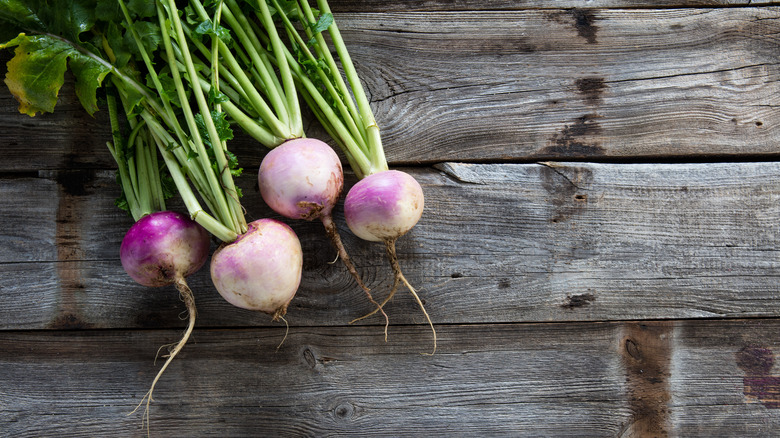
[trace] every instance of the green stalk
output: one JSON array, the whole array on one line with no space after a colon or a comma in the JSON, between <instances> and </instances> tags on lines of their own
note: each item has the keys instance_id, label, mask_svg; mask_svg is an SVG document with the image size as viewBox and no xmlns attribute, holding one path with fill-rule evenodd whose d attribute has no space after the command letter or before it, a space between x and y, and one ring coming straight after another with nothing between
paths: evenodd
<instances>
[{"instance_id":1,"label":"green stalk","mask_svg":"<svg viewBox=\"0 0 780 438\"><path fill-rule=\"evenodd\" d=\"M365 142L365 133L361 125L355 124L355 118L359 117L350 97L349 90L344 86L339 87L340 91L337 91L332 82L331 77L342 85L344 84L335 63L329 63L329 68L332 71L330 77L319 65L318 60L311 52L308 48L306 43L285 14L281 14L284 23L291 40L295 41L300 49L310 61L317 65L317 73L322 83L336 104L338 112L341 116L342 121L350 131L350 135L363 151L366 155L368 152L368 147ZM301 69L297 62L291 62L292 56L285 57L292 66L297 76L301 76ZM317 34L318 42L322 38L320 34ZM310 33L307 26L307 37ZM274 0L276 7L278 7L278 3ZM320 44L325 45L324 39ZM299 6L299 13L303 14ZM330 53L325 51L331 59Z\"/></svg>"},{"instance_id":2,"label":"green stalk","mask_svg":"<svg viewBox=\"0 0 780 438\"><path fill-rule=\"evenodd\" d=\"M146 153L145 154L146 145L144 144L142 139L136 136L135 139L135 162L137 178L138 200L143 209L153 210L151 195L152 188L149 182L151 175L158 175L155 169L153 174L150 175L146 165L147 161L145 157Z\"/></svg>"},{"instance_id":3,"label":"green stalk","mask_svg":"<svg viewBox=\"0 0 780 438\"><path fill-rule=\"evenodd\" d=\"M165 198L162 188L161 178L150 178L151 187L150 191L152 202L152 206L159 211L166 211ZM144 148L146 152L145 156L148 170L155 175L160 175L161 170L157 158L156 148L148 147L149 148ZM145 142L150 143L154 140L151 135L147 130Z\"/></svg>"},{"instance_id":4,"label":"green stalk","mask_svg":"<svg viewBox=\"0 0 780 438\"><path fill-rule=\"evenodd\" d=\"M190 85L202 116L214 150L222 183L228 196L226 203L224 196L217 199L219 204L220 212L225 214L226 224L231 223L234 231L242 233L246 231L246 223L243 217L243 209L238 201L237 192L228 165L225 155L223 142L220 138L215 126L205 97L198 82L198 77L186 41L186 37L182 29L182 25L177 14L172 14L169 18L173 24L184 59L184 64L187 69ZM176 11L174 0L166 0L171 11ZM210 168L207 155L201 158L205 167ZM199 149L199 153L206 153L202 143L196 145ZM209 172L210 181L213 179L213 173ZM211 187L219 187L219 183L212 181L216 184ZM197 133L197 126L194 130L193 134Z\"/></svg>"},{"instance_id":5,"label":"green stalk","mask_svg":"<svg viewBox=\"0 0 780 438\"><path fill-rule=\"evenodd\" d=\"M270 38L273 51L276 59L285 93L292 117L291 124L293 131L303 134L301 112L294 82L290 69L283 52L283 45L276 30L276 26L272 18L266 1L258 1L260 8L263 22ZM278 7L278 3L274 0L274 4Z\"/></svg>"},{"instance_id":6,"label":"green stalk","mask_svg":"<svg viewBox=\"0 0 780 438\"><path fill-rule=\"evenodd\" d=\"M353 63L342 38L335 20L334 20L328 29L333 44L341 61L342 67L352 90L360 112L363 123L367 132L371 164L371 169L365 174L367 175L388 169L386 158L384 153L379 130L372 111ZM326 0L317 0L318 7L322 13L332 13Z\"/></svg>"},{"instance_id":7,"label":"green stalk","mask_svg":"<svg viewBox=\"0 0 780 438\"><path fill-rule=\"evenodd\" d=\"M350 97L350 92L341 75L338 67L328 47L322 34L312 35L309 26L305 26L304 29L308 38L315 38L316 43L314 46L319 56L325 60L330 72L330 78L336 83L335 87L339 92L328 90L334 98L340 95L342 98L335 99L340 106L345 106L346 111L342 110L343 113L348 111L350 118L343 114L344 119L354 123L354 120L361 120L361 116L353 101ZM297 1L296 5L300 14L310 23L316 22L313 12L309 6L308 1ZM354 136L359 136L364 143L368 137L364 125L361 124L354 126L358 133ZM300 45L311 59L316 61L308 49L297 31L293 33ZM335 88L330 80L326 79L327 76L322 69L318 69L324 83L331 88ZM368 145L364 149L368 154ZM288 29L296 30L290 25ZM285 16L285 21L290 22L288 21Z\"/></svg>"},{"instance_id":8,"label":"green stalk","mask_svg":"<svg viewBox=\"0 0 780 438\"><path fill-rule=\"evenodd\" d=\"M113 144L107 141L107 146L118 166L118 170L120 178L121 187L130 210L131 215L135 222L151 211L142 211L137 200L135 192L130 181L129 172L122 152L122 140L119 134L119 129L118 114L115 97L110 92L106 96L113 139Z\"/></svg>"},{"instance_id":9,"label":"green stalk","mask_svg":"<svg viewBox=\"0 0 780 438\"><path fill-rule=\"evenodd\" d=\"M294 132L294 126L292 122L292 108L288 108L289 102L286 103L282 96L285 91L275 87L275 82L272 78L273 74L256 49L255 38L247 32L252 30L247 24L246 17L242 14L234 2L229 1L224 8L225 12L225 18L232 30L238 38L241 44L252 63L253 69L258 73L260 82L266 85L267 96L277 115L281 123L286 125L291 132ZM230 8L235 7L239 14L237 17Z\"/></svg>"},{"instance_id":10,"label":"green stalk","mask_svg":"<svg viewBox=\"0 0 780 438\"><path fill-rule=\"evenodd\" d=\"M286 120L288 119L284 102L278 95L274 96L274 91L267 88L267 95L275 110L271 109L260 94L241 66L228 46L223 42L219 40L219 52L222 56L222 62L236 78L247 96L249 102L271 130L275 136L286 139L296 138ZM191 0L190 4L194 6L200 18L204 20L209 19L208 15L199 0ZM273 84L270 72L259 70L263 83ZM260 58L252 61L256 68L260 68L265 65ZM248 48L255 48L249 40L241 42ZM226 19L231 15L229 10L225 10L227 6L223 6Z\"/></svg>"},{"instance_id":11,"label":"green stalk","mask_svg":"<svg viewBox=\"0 0 780 438\"><path fill-rule=\"evenodd\" d=\"M145 111L140 114L147 123L149 127L161 154L172 177L180 195L192 219L200 224L211 233L224 242L233 242L238 236L236 232L225 225L203 210L191 189L182 171L178 161L168 149L165 139L167 133L164 128L155 121L152 115Z\"/></svg>"},{"instance_id":12,"label":"green stalk","mask_svg":"<svg viewBox=\"0 0 780 438\"><path fill-rule=\"evenodd\" d=\"M206 149L200 136L194 115L188 105L184 104L182 108L195 151L200 168L205 177L206 183L204 188L208 189L215 207L213 211L222 223L231 228L237 233L241 231L239 224L221 191L222 185L212 170ZM188 65L189 52L186 48L186 44L180 22L176 13L177 9L172 1L168 0L169 18L179 43L182 48L181 52L184 56L184 64L191 81L196 77L191 59ZM158 3L158 12L161 22L162 38L170 67L176 66L176 59L172 48L171 37L168 32L163 19L163 11ZM181 102L187 102L187 98L184 92L185 89L177 68L171 68L171 75L174 81ZM201 93L200 97L203 101L203 105L198 101L200 111L207 128L210 121L213 129L213 121ZM215 131L208 134L212 140L212 145L220 143ZM200 91L199 87L192 87L193 90ZM215 152L215 156L221 155Z\"/></svg>"}]
</instances>

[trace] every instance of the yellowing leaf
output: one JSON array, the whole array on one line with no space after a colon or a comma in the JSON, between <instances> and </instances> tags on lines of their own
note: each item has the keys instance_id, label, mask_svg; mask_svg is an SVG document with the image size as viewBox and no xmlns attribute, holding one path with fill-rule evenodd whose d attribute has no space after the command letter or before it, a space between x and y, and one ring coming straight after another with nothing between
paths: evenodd
<instances>
[{"instance_id":1,"label":"yellowing leaf","mask_svg":"<svg viewBox=\"0 0 780 438\"><path fill-rule=\"evenodd\" d=\"M52 112L57 102L58 94L64 82L64 74L68 66L69 58L71 68L76 78L76 93L84 108L91 114L97 111L96 90L109 72L107 67L75 49L70 43L48 36L41 35L29 36L21 33L18 37L1 46L0 48L16 47L14 57L8 62L5 83L19 103L19 111L30 116L34 116L39 113Z\"/></svg>"}]
</instances>

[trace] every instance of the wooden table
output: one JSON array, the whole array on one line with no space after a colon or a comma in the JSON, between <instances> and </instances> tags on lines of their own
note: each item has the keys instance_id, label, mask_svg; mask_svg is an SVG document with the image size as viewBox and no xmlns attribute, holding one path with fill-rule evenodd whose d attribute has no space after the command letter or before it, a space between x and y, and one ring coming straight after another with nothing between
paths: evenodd
<instances>
[{"instance_id":1,"label":"wooden table","mask_svg":"<svg viewBox=\"0 0 780 438\"><path fill-rule=\"evenodd\" d=\"M350 326L348 322L372 309L335 257L318 223L291 223L306 250L302 285L288 312L289 334L279 349L286 328L261 315L231 307L218 296L205 269L191 278L200 317L192 339L161 379L150 411L152 436L775 436L780 434L780 367L772 367L780 342L780 7L737 0L443 1L333 1L332 5L375 109L391 166L412 172L426 191L426 210L420 224L397 245L401 264L421 295L439 334L438 351L431 357L432 335L411 295L401 292L386 306L391 322L387 343L378 316ZM104 143L110 138L105 110L91 118L79 107L68 78L56 114L33 118L17 114L15 100L4 90L0 98L0 436L143 436L140 413L131 414L159 368L158 349L181 336L183 306L173 288L149 289L136 285L121 269L117 248L132 220L115 207L114 165ZM380 298L392 283L382 248L348 234L340 210L336 217L360 273ZM244 136L231 143L247 171L240 182L249 218L274 217L255 191L255 172L265 151ZM308 130L312 137L323 133L314 122Z\"/></svg>"}]
</instances>

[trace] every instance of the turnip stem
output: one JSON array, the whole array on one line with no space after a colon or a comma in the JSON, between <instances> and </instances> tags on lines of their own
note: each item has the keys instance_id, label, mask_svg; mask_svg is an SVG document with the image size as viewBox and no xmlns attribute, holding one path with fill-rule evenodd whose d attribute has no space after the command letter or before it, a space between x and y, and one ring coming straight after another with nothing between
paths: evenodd
<instances>
[{"instance_id":1,"label":"turnip stem","mask_svg":"<svg viewBox=\"0 0 780 438\"><path fill-rule=\"evenodd\" d=\"M132 217L136 221L146 214L151 212L142 210L138 201L136 193L132 186L128 167L124 155L122 143L123 141L119 134L118 114L115 97L110 93L106 95L109 112L110 123L112 129L113 143L107 143L108 148L117 164L122 190L125 196Z\"/></svg>"},{"instance_id":2,"label":"turnip stem","mask_svg":"<svg viewBox=\"0 0 780 438\"><path fill-rule=\"evenodd\" d=\"M346 77L349 82L368 136L367 140L369 145L371 165L371 169L363 173L367 175L388 169L377 124L360 80L335 20L329 26L328 30L340 60ZM321 13L332 13L326 0L316 0Z\"/></svg>"},{"instance_id":3,"label":"turnip stem","mask_svg":"<svg viewBox=\"0 0 780 438\"><path fill-rule=\"evenodd\" d=\"M364 153L369 153L368 146L365 142L367 138L364 126L360 124L355 124L356 120L361 120L361 115L350 96L350 91L344 81L324 38L321 33L312 34L308 25L303 27L309 39L314 38L316 42L314 47L320 57L324 59L331 75L326 75L322 69L318 69L319 74L332 96L340 95L344 98L334 99L342 111L342 117L350 127L354 127L353 136L358 137L363 141L358 144L362 144ZM300 14L310 23L314 23L316 19L307 1L296 2ZM302 51L308 55L312 61L317 61L308 49L306 44L290 24L288 28L292 31ZM286 24L290 21L285 19Z\"/></svg>"},{"instance_id":4,"label":"turnip stem","mask_svg":"<svg viewBox=\"0 0 780 438\"><path fill-rule=\"evenodd\" d=\"M244 29L252 30L241 25L238 18L232 12L231 7L239 8L233 2L229 2L222 8L225 12L225 17L232 30L238 38L244 50L251 60L253 69L258 73L261 83L266 84L266 89L268 98L274 109L270 114L277 114L272 118L278 118L278 123L285 125L291 136L293 131L289 112L287 104L282 96L284 91L268 85L275 85L272 78L273 72L268 70L265 63L256 49L256 45L251 37ZM262 100L258 94L257 99ZM249 88L254 89L250 84ZM225 52L230 52L228 48ZM243 86L247 89L247 84Z\"/></svg>"},{"instance_id":5,"label":"turnip stem","mask_svg":"<svg viewBox=\"0 0 780 438\"><path fill-rule=\"evenodd\" d=\"M224 187L227 196L216 196L218 214L223 223L238 233L246 232L246 223L244 219L242 209L238 201L237 192L231 175L229 171L223 143L218 134L207 102L198 82L198 77L186 41L186 37L182 29L182 24L178 16L174 0L167 0L168 7L171 12L168 17L173 26L178 45L182 48L181 52L193 93L210 139L221 178L218 180L211 170L211 164L201 138L193 115L187 105L183 105L185 116L203 168L206 173L209 186L213 189ZM166 46L172 73L178 70L172 67L176 65L172 50L167 50L170 46L170 38L168 38ZM186 98L181 101L186 102Z\"/></svg>"},{"instance_id":6,"label":"turnip stem","mask_svg":"<svg viewBox=\"0 0 780 438\"><path fill-rule=\"evenodd\" d=\"M293 131L303 133L300 111L296 89L291 73L282 49L282 43L277 33L276 28L267 5L266 1L257 1L260 8L260 16L270 39L272 50L277 62L277 68L279 68L281 79L288 105L291 118L290 124Z\"/></svg>"},{"instance_id":7,"label":"turnip stem","mask_svg":"<svg viewBox=\"0 0 780 438\"><path fill-rule=\"evenodd\" d=\"M189 186L173 153L166 148L167 143L164 140L166 132L153 118L148 112L143 112L142 115L145 119L155 137L158 148L175 183L181 197L192 219L197 222L222 241L227 242L231 242L236 239L238 233L234 230L229 228L223 223L205 212L201 207Z\"/></svg>"}]
</instances>

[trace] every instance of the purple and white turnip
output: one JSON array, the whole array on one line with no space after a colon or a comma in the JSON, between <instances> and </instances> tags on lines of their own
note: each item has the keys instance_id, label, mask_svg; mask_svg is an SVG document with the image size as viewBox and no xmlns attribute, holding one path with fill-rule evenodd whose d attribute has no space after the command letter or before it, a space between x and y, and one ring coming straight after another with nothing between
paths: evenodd
<instances>
[{"instance_id":1,"label":"purple and white turnip","mask_svg":"<svg viewBox=\"0 0 780 438\"><path fill-rule=\"evenodd\" d=\"M284 316L290 301L295 294L300 284L303 258L301 245L295 233L288 225L273 219L261 219L248 224L248 231L231 243L222 245L213 254L210 268L212 280L217 290L224 299L233 305L241 308L270 314L276 320Z\"/></svg>"},{"instance_id":2,"label":"purple and white turnip","mask_svg":"<svg viewBox=\"0 0 780 438\"><path fill-rule=\"evenodd\" d=\"M183 336L171 349L165 362L155 377L146 396L147 404L151 401L155 385L167 367L187 342L193 330L197 313L193 294L186 281L186 277L198 271L208 259L210 244L209 236L204 228L186 216L176 212L160 211L143 216L126 232L120 247L120 259L123 267L130 277L140 284L149 287L160 287L174 284L188 310L188 324Z\"/></svg>"},{"instance_id":3,"label":"purple and white turnip","mask_svg":"<svg viewBox=\"0 0 780 438\"><path fill-rule=\"evenodd\" d=\"M359 286L363 289L369 299L385 317L386 327L388 322L387 316L380 306L373 298L368 287L364 284L342 242L337 227L333 220L332 213L342 191L344 180L342 167L339 157L330 146L320 140L309 138L298 138L286 142L270 151L263 159L258 172L258 183L262 198L273 210L287 218L309 220L319 219L324 225L326 232L342 261Z\"/></svg>"}]
</instances>

